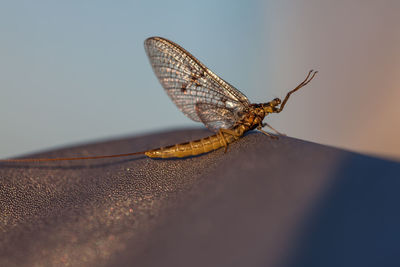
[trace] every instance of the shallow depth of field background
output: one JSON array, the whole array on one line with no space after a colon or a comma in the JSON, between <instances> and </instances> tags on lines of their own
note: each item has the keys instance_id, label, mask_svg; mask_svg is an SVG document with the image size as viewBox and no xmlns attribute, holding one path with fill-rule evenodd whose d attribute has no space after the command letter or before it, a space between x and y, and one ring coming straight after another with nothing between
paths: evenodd
<instances>
[{"instance_id":1,"label":"shallow depth of field background","mask_svg":"<svg viewBox=\"0 0 400 267\"><path fill-rule=\"evenodd\" d=\"M357 151L394 158L400 158L400 0L367 1L360 0L348 1L291 0L277 1L103 1L9 1L0 2L0 157L4 158L68 145L185 127L202 127L184 116L171 102L158 83L150 67L143 48L144 39L151 36L163 36L183 46L212 70L246 94L252 102L266 102L275 97L283 97L304 78L310 68L318 69L319 73L315 80L292 97L283 113L269 116L267 121L280 131L294 137Z\"/></svg>"}]
</instances>

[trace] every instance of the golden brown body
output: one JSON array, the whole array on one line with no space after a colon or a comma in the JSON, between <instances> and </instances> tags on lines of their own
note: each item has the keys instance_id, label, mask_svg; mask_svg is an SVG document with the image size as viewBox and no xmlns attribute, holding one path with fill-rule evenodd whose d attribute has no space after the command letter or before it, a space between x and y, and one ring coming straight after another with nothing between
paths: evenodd
<instances>
[{"instance_id":1,"label":"golden brown body","mask_svg":"<svg viewBox=\"0 0 400 267\"><path fill-rule=\"evenodd\" d=\"M145 155L152 158L180 158L199 155L213 151L223 147L227 148L228 144L232 143L240 138L244 133L246 131L244 125L240 125L231 130L223 130L221 129L218 133L205 138L200 139L188 142L160 148L147 151Z\"/></svg>"},{"instance_id":2,"label":"golden brown body","mask_svg":"<svg viewBox=\"0 0 400 267\"><path fill-rule=\"evenodd\" d=\"M223 147L227 148L227 146L240 138L246 132L260 126L265 115L271 112L270 103L267 103L267 105L262 107L259 105L253 105L247 112L243 114L241 119L239 119L237 124L231 129L220 129L218 133L205 138L200 139L184 143L177 144L169 146L151 150L145 152L145 155L152 158L180 158L199 155L213 151Z\"/></svg>"},{"instance_id":3,"label":"golden brown body","mask_svg":"<svg viewBox=\"0 0 400 267\"><path fill-rule=\"evenodd\" d=\"M223 138L220 133L204 138L197 140L156 149L145 152L145 155L152 158L174 158L172 157L180 158L199 155L201 154L210 152L226 146L238 139L231 134L223 133L222 132Z\"/></svg>"}]
</instances>

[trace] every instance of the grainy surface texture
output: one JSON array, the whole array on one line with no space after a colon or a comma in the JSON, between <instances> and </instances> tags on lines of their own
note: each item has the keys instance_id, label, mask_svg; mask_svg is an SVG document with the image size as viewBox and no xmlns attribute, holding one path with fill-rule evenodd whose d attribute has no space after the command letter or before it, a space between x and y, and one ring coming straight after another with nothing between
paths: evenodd
<instances>
[{"instance_id":1,"label":"grainy surface texture","mask_svg":"<svg viewBox=\"0 0 400 267\"><path fill-rule=\"evenodd\" d=\"M287 137L272 140L261 134L251 133L229 147L225 155L223 149L198 157L174 160L155 160L143 157L68 162L0 164L0 266L400 266L400 211L400 164L344 151ZM60 157L134 152L207 136L209 132L201 130L183 130L62 149L35 155L39 157Z\"/></svg>"}]
</instances>

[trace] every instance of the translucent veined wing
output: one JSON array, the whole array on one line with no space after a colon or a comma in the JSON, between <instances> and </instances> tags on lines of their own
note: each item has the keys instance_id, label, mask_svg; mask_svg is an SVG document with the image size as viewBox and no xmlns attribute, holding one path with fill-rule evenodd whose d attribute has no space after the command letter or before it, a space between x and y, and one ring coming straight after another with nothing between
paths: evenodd
<instances>
[{"instance_id":1,"label":"translucent veined wing","mask_svg":"<svg viewBox=\"0 0 400 267\"><path fill-rule=\"evenodd\" d=\"M218 129L223 128L228 129L232 127L236 123L237 118L232 110L226 108L218 107L212 104L198 103L196 106L196 111L200 119L200 121L204 123L208 129L216 132Z\"/></svg>"},{"instance_id":2,"label":"translucent veined wing","mask_svg":"<svg viewBox=\"0 0 400 267\"><path fill-rule=\"evenodd\" d=\"M145 48L154 72L167 93L172 100L183 113L194 121L202 121L206 126L212 130L218 130L217 125L226 126L232 126L231 118L219 116L219 124L215 121L210 122L206 119L208 115L201 119L199 115L200 111L195 108L198 103L207 104L215 109L215 112L225 110L230 113L234 114L234 117L248 107L250 103L246 96L212 72L198 60L183 48L176 44L170 41L160 37L150 37L145 42Z\"/></svg>"}]
</instances>

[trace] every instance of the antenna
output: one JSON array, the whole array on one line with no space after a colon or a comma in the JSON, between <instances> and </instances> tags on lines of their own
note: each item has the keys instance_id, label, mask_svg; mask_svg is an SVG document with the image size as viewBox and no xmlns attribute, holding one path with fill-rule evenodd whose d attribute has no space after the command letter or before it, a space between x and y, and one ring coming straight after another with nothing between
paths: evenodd
<instances>
[{"instance_id":1,"label":"antenna","mask_svg":"<svg viewBox=\"0 0 400 267\"><path fill-rule=\"evenodd\" d=\"M288 93L277 111L275 112L277 113L281 112L283 109L291 94L295 92L309 83L314 77L318 72L319 71L310 70L307 76L303 82L302 82L295 88L289 92Z\"/></svg>"}]
</instances>

